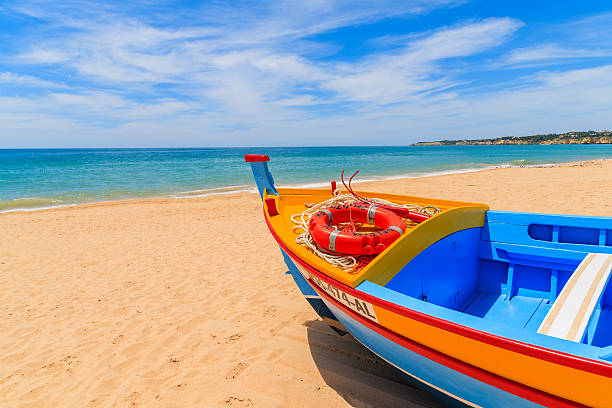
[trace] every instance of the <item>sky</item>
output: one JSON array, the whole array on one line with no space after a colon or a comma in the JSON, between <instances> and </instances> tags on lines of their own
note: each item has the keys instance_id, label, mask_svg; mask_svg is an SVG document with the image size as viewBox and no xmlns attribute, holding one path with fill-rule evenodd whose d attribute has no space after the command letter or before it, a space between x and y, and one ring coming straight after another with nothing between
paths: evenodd
<instances>
[{"instance_id":1,"label":"sky","mask_svg":"<svg viewBox=\"0 0 612 408\"><path fill-rule=\"evenodd\" d=\"M612 5L609 1L435 0L371 1L318 0L300 1L111 1L67 0L57 1L0 1L0 148L62 147L195 147L222 146L404 145L426 140L483 138L612 128Z\"/></svg>"}]
</instances>

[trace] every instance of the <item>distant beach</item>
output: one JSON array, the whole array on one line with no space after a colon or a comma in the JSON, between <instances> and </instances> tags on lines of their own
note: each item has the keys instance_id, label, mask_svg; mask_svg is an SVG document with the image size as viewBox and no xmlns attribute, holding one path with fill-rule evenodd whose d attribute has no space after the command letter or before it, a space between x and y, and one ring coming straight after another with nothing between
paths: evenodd
<instances>
[{"instance_id":1,"label":"distant beach","mask_svg":"<svg viewBox=\"0 0 612 408\"><path fill-rule=\"evenodd\" d=\"M135 198L168 197L195 197L253 190L250 172L241 159L245 153L267 153L273 160L272 164L277 186L321 186L333 179L338 180L343 168L350 174L360 169L357 180L361 182L406 177L445 174L501 167L540 165L585 160L612 158L612 145L573 145L543 146L529 145L525 146L434 146L244 148L160 149L46 149L0 150L0 211L24 210L72 205L82 203Z\"/></svg>"}]
</instances>

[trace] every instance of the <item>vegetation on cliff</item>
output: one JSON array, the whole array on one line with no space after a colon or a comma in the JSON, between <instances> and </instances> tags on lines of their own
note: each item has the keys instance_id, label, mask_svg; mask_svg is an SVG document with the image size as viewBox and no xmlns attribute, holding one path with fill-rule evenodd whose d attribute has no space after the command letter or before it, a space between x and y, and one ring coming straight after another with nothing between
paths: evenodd
<instances>
[{"instance_id":1,"label":"vegetation on cliff","mask_svg":"<svg viewBox=\"0 0 612 408\"><path fill-rule=\"evenodd\" d=\"M551 133L553 134L542 134L527 136L509 136L489 139L469 140L447 140L428 142L419 142L412 145L417 146L448 145L531 145L536 144L541 145L564 144L612 144L612 131L605 130L599 131L590 131L574 131L561 134Z\"/></svg>"}]
</instances>

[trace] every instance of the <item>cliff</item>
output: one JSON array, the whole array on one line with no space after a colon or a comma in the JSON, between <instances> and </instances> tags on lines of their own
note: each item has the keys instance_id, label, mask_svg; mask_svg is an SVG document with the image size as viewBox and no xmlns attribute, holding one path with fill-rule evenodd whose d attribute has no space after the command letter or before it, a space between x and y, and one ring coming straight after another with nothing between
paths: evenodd
<instances>
[{"instance_id":1,"label":"cliff","mask_svg":"<svg viewBox=\"0 0 612 408\"><path fill-rule=\"evenodd\" d=\"M509 136L489 139L467 140L447 140L427 142L418 142L411 145L416 146L453 145L530 145L575 144L612 144L612 131L604 130L600 131L574 131L561 134L542 134L527 136Z\"/></svg>"}]
</instances>

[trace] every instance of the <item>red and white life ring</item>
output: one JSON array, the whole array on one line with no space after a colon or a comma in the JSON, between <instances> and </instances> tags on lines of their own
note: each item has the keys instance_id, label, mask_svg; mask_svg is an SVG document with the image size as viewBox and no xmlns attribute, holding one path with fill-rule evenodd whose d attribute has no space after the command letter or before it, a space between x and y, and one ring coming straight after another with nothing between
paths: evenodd
<instances>
[{"instance_id":1,"label":"red and white life ring","mask_svg":"<svg viewBox=\"0 0 612 408\"><path fill-rule=\"evenodd\" d=\"M390 211L377 206L359 202L355 203L333 206L317 211L311 218L309 222L309 232L317 244L324 249L334 253L346 255L374 255L382 252L405 232L406 226L401 217ZM331 226L352 221L374 225L382 229L381 231L362 233L338 230Z\"/></svg>"}]
</instances>

